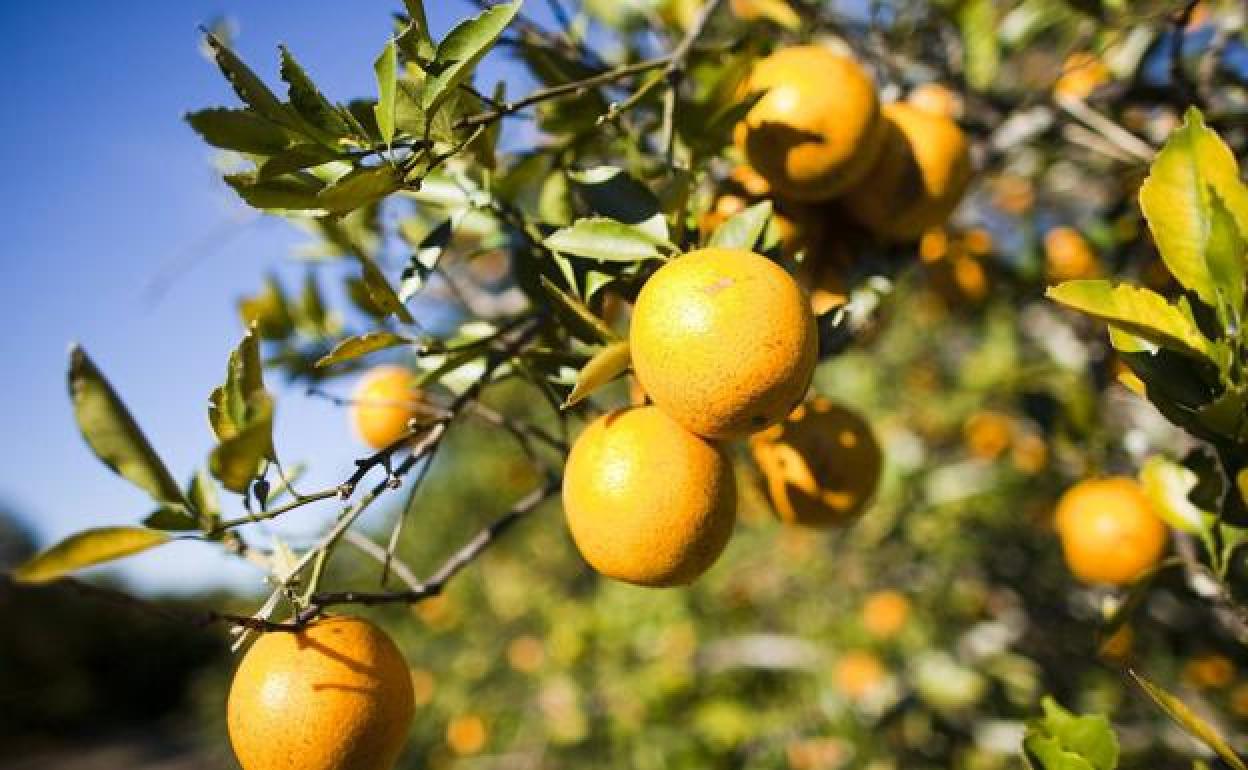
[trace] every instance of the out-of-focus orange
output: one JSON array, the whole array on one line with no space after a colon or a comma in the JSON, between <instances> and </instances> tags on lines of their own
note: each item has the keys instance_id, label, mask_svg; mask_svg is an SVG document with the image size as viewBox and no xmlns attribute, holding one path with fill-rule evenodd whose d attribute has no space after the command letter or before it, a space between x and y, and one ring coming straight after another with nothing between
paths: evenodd
<instances>
[{"instance_id":1,"label":"out-of-focus orange","mask_svg":"<svg viewBox=\"0 0 1248 770\"><path fill-rule=\"evenodd\" d=\"M470 713L456 716L449 722L446 731L446 743L456 755L463 756L475 755L482 751L488 740L488 730L482 717L476 714Z\"/></svg>"},{"instance_id":2,"label":"out-of-focus orange","mask_svg":"<svg viewBox=\"0 0 1248 770\"><path fill-rule=\"evenodd\" d=\"M1086 240L1076 229L1065 226L1051 228L1044 236L1044 248L1047 280L1051 285L1070 280L1093 278L1100 274L1099 261Z\"/></svg>"},{"instance_id":3,"label":"out-of-focus orange","mask_svg":"<svg viewBox=\"0 0 1248 770\"><path fill-rule=\"evenodd\" d=\"M906 625L910 612L910 602L902 593L891 590L883 590L875 593L868 597L863 606L862 621L865 629L873 636L880 639L888 639L896 636Z\"/></svg>"},{"instance_id":4,"label":"out-of-focus orange","mask_svg":"<svg viewBox=\"0 0 1248 770\"><path fill-rule=\"evenodd\" d=\"M974 457L984 460L995 460L1010 446L1013 435L1013 423L1009 416L992 410L983 410L971 415L966 421L963 427L963 437L969 453Z\"/></svg>"},{"instance_id":5,"label":"out-of-focus orange","mask_svg":"<svg viewBox=\"0 0 1248 770\"><path fill-rule=\"evenodd\" d=\"M835 665L834 678L838 689L850 700L860 700L869 695L884 683L887 675L885 667L875 655L866 650L851 650L842 655Z\"/></svg>"},{"instance_id":6,"label":"out-of-focus orange","mask_svg":"<svg viewBox=\"0 0 1248 770\"><path fill-rule=\"evenodd\" d=\"M1125 585L1134 581L1159 561L1165 549L1168 533L1164 523L1155 512L1139 483L1126 476L1081 481L1064 493L1057 506L1055 524L1068 566L1077 578L1086 583Z\"/></svg>"},{"instance_id":7,"label":"out-of-focus orange","mask_svg":"<svg viewBox=\"0 0 1248 770\"><path fill-rule=\"evenodd\" d=\"M1058 96L1070 98L1084 99L1099 87L1109 81L1110 73L1103 61L1094 54L1087 52L1076 52L1067 57L1063 65L1061 74L1054 85L1054 93Z\"/></svg>"}]
</instances>

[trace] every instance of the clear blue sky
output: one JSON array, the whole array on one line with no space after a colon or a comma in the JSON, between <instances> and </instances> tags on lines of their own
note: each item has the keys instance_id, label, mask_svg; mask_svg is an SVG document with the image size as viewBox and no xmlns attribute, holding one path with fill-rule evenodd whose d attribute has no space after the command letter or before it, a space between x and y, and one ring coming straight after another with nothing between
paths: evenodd
<instances>
[{"instance_id":1,"label":"clear blue sky","mask_svg":"<svg viewBox=\"0 0 1248 770\"><path fill-rule=\"evenodd\" d=\"M13 509L31 526L43 544L87 526L135 523L152 508L149 501L95 460L74 427L64 381L68 343L80 341L109 377L176 475L185 477L213 446L203 407L241 330L233 305L239 296L255 289L265 269L301 274L288 255L299 236L277 219L231 228L247 212L211 169L212 155L180 118L189 109L237 103L219 71L199 53L197 26L225 14L237 24L236 48L261 75L276 84L276 44L286 43L330 96L341 100L374 92L371 63L387 38L399 1L357 3L283 0L227 5L197 1L2 3L0 13L6 43L0 50L0 71L5 72L5 120L0 123L0 200L5 224L0 243L0 305L6 334L0 350L7 371L0 420L5 459L0 465L0 504ZM277 441L285 459L312 461L308 486L342 478L359 452L341 413L326 403L279 389ZM220 581L258 587L258 575L203 544L175 544L126 562L121 572L144 588L192 589ZM426 1L437 35L475 11L465 1ZM515 94L529 86L512 65L491 59L480 73L487 85L504 76ZM147 291L153 281L173 272L178 276L155 302ZM323 519L308 514L290 531L309 534ZM177 269L208 243L220 245L187 269ZM542 20L546 4L531 1L525 11Z\"/></svg>"}]
</instances>

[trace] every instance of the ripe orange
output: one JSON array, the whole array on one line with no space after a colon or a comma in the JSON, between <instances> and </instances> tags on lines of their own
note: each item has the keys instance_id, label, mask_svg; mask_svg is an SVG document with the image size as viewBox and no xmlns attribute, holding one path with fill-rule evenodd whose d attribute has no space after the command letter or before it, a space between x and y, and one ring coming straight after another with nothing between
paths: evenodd
<instances>
[{"instance_id":1,"label":"ripe orange","mask_svg":"<svg viewBox=\"0 0 1248 770\"><path fill-rule=\"evenodd\" d=\"M349 617L331 617L313 623L299 632L264 633L249 649L237 668L228 696L227 719L230 741L243 770L388 770L394 766L405 740L415 710L412 679L401 652L383 631L365 620Z\"/></svg>"},{"instance_id":2,"label":"ripe orange","mask_svg":"<svg viewBox=\"0 0 1248 770\"><path fill-rule=\"evenodd\" d=\"M862 622L868 633L879 639L888 639L896 636L904 627L909 617L910 607L909 600L901 593L891 590L877 592L868 597L863 607Z\"/></svg>"},{"instance_id":3,"label":"ripe orange","mask_svg":"<svg viewBox=\"0 0 1248 770\"><path fill-rule=\"evenodd\" d=\"M655 406L625 409L599 417L584 430L568 455L563 486L563 501L568 528L581 554L594 569L611 578L640 585L670 586L690 583L712 565L726 545L735 523L736 491L731 463L722 449L687 431Z\"/></svg>"},{"instance_id":4,"label":"ripe orange","mask_svg":"<svg viewBox=\"0 0 1248 770\"><path fill-rule=\"evenodd\" d=\"M968 142L958 125L948 117L929 113L908 104L896 103L884 106L883 111L886 138L878 159L862 182L846 193L844 200L847 210L861 223L881 238L900 241L917 239L928 229L943 224L959 203L969 184L971 169Z\"/></svg>"},{"instance_id":5,"label":"ripe orange","mask_svg":"<svg viewBox=\"0 0 1248 770\"><path fill-rule=\"evenodd\" d=\"M764 93L735 130L734 139L751 166L779 193L797 200L812 201L830 199L864 177L880 149L882 137L878 101L873 83L867 73L853 60L816 44L782 48L756 64L743 89L748 93Z\"/></svg>"},{"instance_id":6,"label":"ripe orange","mask_svg":"<svg viewBox=\"0 0 1248 770\"><path fill-rule=\"evenodd\" d=\"M408 430L409 421L420 413L421 395L415 384L417 380L412 372L400 366L387 365L374 368L363 377L357 386L353 395L350 418L358 436L366 444L375 449L381 449L400 439Z\"/></svg>"},{"instance_id":7,"label":"ripe orange","mask_svg":"<svg viewBox=\"0 0 1248 770\"><path fill-rule=\"evenodd\" d=\"M797 407L784 422L755 435L750 442L752 453L765 478L769 497L778 516L787 523L816 527L842 526L848 524L862 512L875 490L881 473L882 455L870 427L859 415L822 397Z\"/></svg>"},{"instance_id":8,"label":"ripe orange","mask_svg":"<svg viewBox=\"0 0 1248 770\"><path fill-rule=\"evenodd\" d=\"M1143 490L1135 480L1126 476L1080 481L1063 495L1057 506L1055 523L1068 565L1077 578L1086 583L1129 584L1158 562L1164 552L1168 530L1152 508Z\"/></svg>"},{"instance_id":9,"label":"ripe orange","mask_svg":"<svg viewBox=\"0 0 1248 770\"><path fill-rule=\"evenodd\" d=\"M817 352L817 332L806 294L785 270L760 255L740 249L707 248L689 253L664 265L645 283L636 301L629 334L634 372L653 402L687 429L710 438L730 438L767 427L783 418L803 397L812 378Z\"/></svg>"},{"instance_id":10,"label":"ripe orange","mask_svg":"<svg viewBox=\"0 0 1248 770\"><path fill-rule=\"evenodd\" d=\"M883 683L887 673L883 665L875 655L867 651L853 650L844 654L837 662L834 673L836 683L841 692L850 700L860 700L868 695Z\"/></svg>"},{"instance_id":11,"label":"ripe orange","mask_svg":"<svg viewBox=\"0 0 1248 770\"><path fill-rule=\"evenodd\" d=\"M984 460L993 460L1000 456L1012 443L1014 428L1010 416L991 410L982 410L968 417L963 427L963 435L968 452L974 457Z\"/></svg>"},{"instance_id":12,"label":"ripe orange","mask_svg":"<svg viewBox=\"0 0 1248 770\"><path fill-rule=\"evenodd\" d=\"M962 99L954 90L933 81L916 86L907 97L907 102L917 108L935 115L939 115L951 118L956 118L961 116L963 109Z\"/></svg>"},{"instance_id":13,"label":"ripe orange","mask_svg":"<svg viewBox=\"0 0 1248 770\"><path fill-rule=\"evenodd\" d=\"M1088 52L1076 52L1066 58L1060 76L1053 86L1055 95L1071 98L1084 99L1099 87L1109 81L1110 73L1105 64L1093 54Z\"/></svg>"},{"instance_id":14,"label":"ripe orange","mask_svg":"<svg viewBox=\"0 0 1248 770\"><path fill-rule=\"evenodd\" d=\"M477 754L484 748L488 738L488 730L483 719L475 714L465 714L453 718L448 724L446 732L446 742L455 754L462 756Z\"/></svg>"},{"instance_id":15,"label":"ripe orange","mask_svg":"<svg viewBox=\"0 0 1248 770\"><path fill-rule=\"evenodd\" d=\"M1077 230L1069 227L1059 226L1048 231L1044 237L1044 250L1046 265L1046 276L1049 283L1055 284L1070 280L1093 278L1097 276L1100 271L1098 259L1085 239Z\"/></svg>"}]
</instances>

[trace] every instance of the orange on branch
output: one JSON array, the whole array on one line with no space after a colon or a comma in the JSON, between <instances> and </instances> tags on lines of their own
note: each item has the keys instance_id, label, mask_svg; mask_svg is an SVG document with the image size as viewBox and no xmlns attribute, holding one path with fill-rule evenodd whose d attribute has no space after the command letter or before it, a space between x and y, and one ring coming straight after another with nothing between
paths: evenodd
<instances>
[{"instance_id":1,"label":"orange on branch","mask_svg":"<svg viewBox=\"0 0 1248 770\"><path fill-rule=\"evenodd\" d=\"M724 549L735 524L736 490L731 463L724 451L682 427L659 409L651 406L626 409L599 417L588 426L574 444L565 467L563 501L567 523L578 550L591 567L610 578L640 585L665 586L689 584L711 566Z\"/></svg>"},{"instance_id":2,"label":"orange on branch","mask_svg":"<svg viewBox=\"0 0 1248 770\"><path fill-rule=\"evenodd\" d=\"M796 408L785 421L751 437L751 451L763 474L770 500L779 518L787 523L821 528L846 525L862 513L877 487L882 467L882 454L870 426L856 413L822 398L818 398Z\"/></svg>"},{"instance_id":3,"label":"orange on branch","mask_svg":"<svg viewBox=\"0 0 1248 770\"><path fill-rule=\"evenodd\" d=\"M958 125L948 117L933 114L904 103L894 103L882 107L885 139L877 160L863 181L844 195L845 208L861 223L884 240L906 241L918 239L926 230L944 224L960 201L970 182L972 171L967 140Z\"/></svg>"},{"instance_id":4,"label":"orange on branch","mask_svg":"<svg viewBox=\"0 0 1248 770\"><path fill-rule=\"evenodd\" d=\"M778 422L803 398L813 375L817 352L817 332L806 294L784 268L757 254L740 249L706 248L676 258L655 272L639 293L631 322L630 342L634 372L652 401L681 425L702 436L719 439L740 436Z\"/></svg>"},{"instance_id":5,"label":"orange on branch","mask_svg":"<svg viewBox=\"0 0 1248 770\"><path fill-rule=\"evenodd\" d=\"M836 663L834 677L838 688L849 700L860 700L869 695L884 682L887 672L884 666L874 654L863 650L853 650L844 654Z\"/></svg>"},{"instance_id":6,"label":"orange on branch","mask_svg":"<svg viewBox=\"0 0 1248 770\"><path fill-rule=\"evenodd\" d=\"M243 770L387 770L393 767L405 742L414 711L413 678L400 651L382 630L361 618L335 617L318 620L298 632L264 633L245 654L236 671L228 696L227 723L231 744Z\"/></svg>"},{"instance_id":7,"label":"orange on branch","mask_svg":"<svg viewBox=\"0 0 1248 770\"><path fill-rule=\"evenodd\" d=\"M961 116L963 109L962 97L949 87L933 82L928 82L916 86L907 97L907 102L916 108L932 114L953 118L957 118Z\"/></svg>"},{"instance_id":8,"label":"orange on branch","mask_svg":"<svg viewBox=\"0 0 1248 770\"><path fill-rule=\"evenodd\" d=\"M764 94L735 129L735 141L753 167L778 194L805 201L828 200L863 178L878 153L882 137L878 102L874 86L868 74L852 59L817 45L802 45L780 49L756 64L744 87L745 92Z\"/></svg>"},{"instance_id":9,"label":"orange on branch","mask_svg":"<svg viewBox=\"0 0 1248 770\"><path fill-rule=\"evenodd\" d=\"M1049 283L1055 284L1071 280L1095 278L1100 272L1098 259L1085 239L1077 230L1063 225L1050 229L1044 236L1044 249L1046 269L1046 277Z\"/></svg>"},{"instance_id":10,"label":"orange on branch","mask_svg":"<svg viewBox=\"0 0 1248 770\"><path fill-rule=\"evenodd\" d=\"M421 413L421 393L417 387L415 374L401 366L387 365L373 368L361 379L354 392L350 412L350 421L362 442L375 449L381 449L400 439L409 429L409 422Z\"/></svg>"},{"instance_id":11,"label":"orange on branch","mask_svg":"<svg viewBox=\"0 0 1248 770\"><path fill-rule=\"evenodd\" d=\"M910 601L902 594L891 589L874 593L867 598L862 610L862 622L868 633L879 639L888 639L896 636L905 627L910 611Z\"/></svg>"},{"instance_id":12,"label":"orange on branch","mask_svg":"<svg viewBox=\"0 0 1248 770\"><path fill-rule=\"evenodd\" d=\"M1057 506L1055 524L1067 563L1074 575L1083 582L1126 586L1159 562L1165 549L1168 532L1164 523L1155 512L1139 483L1125 476L1081 481L1064 493Z\"/></svg>"}]
</instances>

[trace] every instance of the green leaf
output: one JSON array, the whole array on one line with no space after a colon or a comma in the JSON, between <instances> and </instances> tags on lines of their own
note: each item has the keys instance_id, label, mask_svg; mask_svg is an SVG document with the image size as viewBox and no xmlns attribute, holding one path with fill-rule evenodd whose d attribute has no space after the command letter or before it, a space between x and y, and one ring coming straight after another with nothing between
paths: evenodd
<instances>
[{"instance_id":1,"label":"green leaf","mask_svg":"<svg viewBox=\"0 0 1248 770\"><path fill-rule=\"evenodd\" d=\"M1219 294L1219 309L1226 303L1232 312L1223 316L1224 323L1239 319L1244 312L1246 258L1248 254L1248 244L1228 208L1216 191L1210 190L1210 228L1206 251L1210 275Z\"/></svg>"},{"instance_id":2,"label":"green leaf","mask_svg":"<svg viewBox=\"0 0 1248 770\"><path fill-rule=\"evenodd\" d=\"M280 152L290 143L290 136L278 125L246 109L211 108L185 114L186 121L207 143L215 147L249 153L268 155Z\"/></svg>"},{"instance_id":3,"label":"green leaf","mask_svg":"<svg viewBox=\"0 0 1248 770\"><path fill-rule=\"evenodd\" d=\"M261 116L275 123L291 128L297 128L293 124L291 114L278 98L244 62L215 36L209 33L205 38L218 66L241 100Z\"/></svg>"},{"instance_id":4,"label":"green leaf","mask_svg":"<svg viewBox=\"0 0 1248 770\"><path fill-rule=\"evenodd\" d=\"M1160 456L1151 456L1144 464L1139 475L1144 490L1157 513L1174 529L1201 535L1206 529L1205 523L1208 512L1201 510L1190 501L1189 495L1199 482L1197 474L1189 468Z\"/></svg>"},{"instance_id":5,"label":"green leaf","mask_svg":"<svg viewBox=\"0 0 1248 770\"><path fill-rule=\"evenodd\" d=\"M566 410L590 395L599 388L615 379L626 371L631 364L631 354L628 341L621 341L606 346L596 353L579 372L574 388L562 406Z\"/></svg>"},{"instance_id":6,"label":"green leaf","mask_svg":"<svg viewBox=\"0 0 1248 770\"><path fill-rule=\"evenodd\" d=\"M439 43L429 77L422 95L423 105L426 113L433 113L458 86L470 77L477 64L489 50L520 9L522 2L518 1L494 6L474 18L460 23Z\"/></svg>"},{"instance_id":7,"label":"green leaf","mask_svg":"<svg viewBox=\"0 0 1248 770\"><path fill-rule=\"evenodd\" d=\"M197 519L184 508L177 506L164 506L156 510L143 519L143 525L148 528L166 531L192 531L201 529Z\"/></svg>"},{"instance_id":8,"label":"green leaf","mask_svg":"<svg viewBox=\"0 0 1248 770\"><path fill-rule=\"evenodd\" d=\"M772 216L772 205L770 201L764 201L744 209L723 222L715 231L708 242L708 246L722 248L732 248L754 250L763 234Z\"/></svg>"},{"instance_id":9,"label":"green leaf","mask_svg":"<svg viewBox=\"0 0 1248 770\"><path fill-rule=\"evenodd\" d=\"M660 209L659 201L649 188L620 168L612 166L601 166L583 171L568 172L568 177L576 184L578 192L584 197L591 210L596 214L634 226L659 241L666 241L669 237L667 222Z\"/></svg>"},{"instance_id":10,"label":"green leaf","mask_svg":"<svg viewBox=\"0 0 1248 770\"><path fill-rule=\"evenodd\" d=\"M349 361L380 350L406 345L414 344L414 340L388 331L375 331L361 335L348 338L337 344L331 352L316 362L318 369Z\"/></svg>"},{"instance_id":11,"label":"green leaf","mask_svg":"<svg viewBox=\"0 0 1248 770\"><path fill-rule=\"evenodd\" d=\"M1106 322L1115 327L1160 346L1190 355L1213 360L1213 345L1201 333L1192 315L1191 309L1182 301L1177 305L1171 305L1160 295L1150 290L1124 284L1115 286L1105 280L1076 280L1049 288L1046 292L1047 297L1065 306Z\"/></svg>"},{"instance_id":12,"label":"green leaf","mask_svg":"<svg viewBox=\"0 0 1248 770\"><path fill-rule=\"evenodd\" d=\"M400 49L408 60L417 62L428 61L436 55L436 49L429 34L429 27L426 14L422 0L403 0L410 23L397 40Z\"/></svg>"},{"instance_id":13,"label":"green leaf","mask_svg":"<svg viewBox=\"0 0 1248 770\"><path fill-rule=\"evenodd\" d=\"M1140 188L1139 201L1163 260L1178 282L1212 307L1218 307L1219 290L1227 297L1241 295L1243 266L1229 267L1224 253L1229 241L1226 222L1218 222L1218 235L1214 233L1215 208L1214 193L1235 222L1238 233L1248 233L1248 189L1238 178L1238 166L1232 153L1216 133L1206 127L1199 110L1188 110L1184 125L1173 132L1154 161L1148 177ZM1215 253L1209 253L1211 242L1216 236ZM1237 275L1238 286L1222 282L1234 281ZM1210 264L1210 259L1217 260L1217 268Z\"/></svg>"},{"instance_id":14,"label":"green leaf","mask_svg":"<svg viewBox=\"0 0 1248 770\"><path fill-rule=\"evenodd\" d=\"M340 153L321 144L304 143L289 147L274 154L260 163L255 178L257 182L265 182L280 176L330 162L343 157Z\"/></svg>"},{"instance_id":15,"label":"green leaf","mask_svg":"<svg viewBox=\"0 0 1248 770\"><path fill-rule=\"evenodd\" d=\"M96 455L115 472L145 490L158 502L184 504L185 500L179 487L115 391L83 350L76 345L71 348L68 378L70 393L78 426L83 436Z\"/></svg>"},{"instance_id":16,"label":"green leaf","mask_svg":"<svg viewBox=\"0 0 1248 770\"><path fill-rule=\"evenodd\" d=\"M444 219L416 243L414 252L401 275L401 283L398 295L400 301L405 302L418 292L435 269L452 237L454 226L452 219Z\"/></svg>"},{"instance_id":17,"label":"green leaf","mask_svg":"<svg viewBox=\"0 0 1248 770\"><path fill-rule=\"evenodd\" d=\"M383 141L388 145L392 142L395 131L396 87L397 79L397 52L395 41L390 39L374 63L374 68L378 86L378 101L374 108L374 113Z\"/></svg>"},{"instance_id":18,"label":"green leaf","mask_svg":"<svg viewBox=\"0 0 1248 770\"><path fill-rule=\"evenodd\" d=\"M197 514L201 525L206 531L215 527L220 517L220 503L216 486L206 469L201 468L196 471L188 486L187 496Z\"/></svg>"},{"instance_id":19,"label":"green leaf","mask_svg":"<svg viewBox=\"0 0 1248 770\"><path fill-rule=\"evenodd\" d=\"M54 580L79 569L131 555L168 542L170 538L164 533L148 529L131 527L106 527L87 530L73 535L35 556L13 572L13 579L20 583L44 583Z\"/></svg>"},{"instance_id":20,"label":"green leaf","mask_svg":"<svg viewBox=\"0 0 1248 770\"><path fill-rule=\"evenodd\" d=\"M1096 715L1077 716L1065 710L1051 698L1047 697L1041 702L1045 713L1043 719L1029 721L1024 739L1024 750L1028 759L1041 770L1114 770L1118 765L1119 745L1110 723L1104 716Z\"/></svg>"},{"instance_id":21,"label":"green leaf","mask_svg":"<svg viewBox=\"0 0 1248 770\"><path fill-rule=\"evenodd\" d=\"M414 318L395 292L388 280L373 260L363 253L355 253L363 271L362 276L364 285L373 304L385 315L394 314L402 321L409 324L414 323Z\"/></svg>"},{"instance_id":22,"label":"green leaf","mask_svg":"<svg viewBox=\"0 0 1248 770\"><path fill-rule=\"evenodd\" d=\"M616 342L618 338L608 325L588 309L583 303L566 293L544 276L541 276L541 285L553 301L556 312L562 317L572 333L585 341L596 344L608 344Z\"/></svg>"},{"instance_id":23,"label":"green leaf","mask_svg":"<svg viewBox=\"0 0 1248 770\"><path fill-rule=\"evenodd\" d=\"M324 188L317 197L318 205L331 213L345 213L377 201L399 189L403 180L397 169L387 163L372 167L358 167Z\"/></svg>"},{"instance_id":24,"label":"green leaf","mask_svg":"<svg viewBox=\"0 0 1248 770\"><path fill-rule=\"evenodd\" d=\"M272 441L273 404L268 393L262 390L253 394L247 405L248 420L242 428L218 444L211 454L209 460L209 467L213 475L229 490L239 494L246 494L262 463L273 456Z\"/></svg>"},{"instance_id":25,"label":"green leaf","mask_svg":"<svg viewBox=\"0 0 1248 770\"><path fill-rule=\"evenodd\" d=\"M975 90L988 90L995 82L1000 62L1000 50L998 46L998 22L993 0L968 0L960 5L958 17L964 49L964 67L968 81Z\"/></svg>"},{"instance_id":26,"label":"green leaf","mask_svg":"<svg viewBox=\"0 0 1248 770\"><path fill-rule=\"evenodd\" d=\"M545 238L544 244L554 251L565 254L609 261L633 262L651 259L663 259L664 255L660 250L660 246L674 248L637 227L610 219L594 217L579 219L569 226L560 229Z\"/></svg>"},{"instance_id":27,"label":"green leaf","mask_svg":"<svg viewBox=\"0 0 1248 770\"><path fill-rule=\"evenodd\" d=\"M255 208L267 210L310 210L323 208L318 195L325 186L319 179L305 172L285 175L270 179L259 179L259 172L244 172L223 176L226 183L237 192L244 201Z\"/></svg>"},{"instance_id":28,"label":"green leaf","mask_svg":"<svg viewBox=\"0 0 1248 770\"><path fill-rule=\"evenodd\" d=\"M1187 732L1208 747L1235 770L1248 770L1248 766L1240 758L1215 728L1193 711L1179 699L1134 670L1128 672L1145 693L1160 707L1162 711Z\"/></svg>"},{"instance_id":29,"label":"green leaf","mask_svg":"<svg viewBox=\"0 0 1248 770\"><path fill-rule=\"evenodd\" d=\"M412 136L419 137L424 136L426 127L426 116L422 103L422 93L421 84L405 78L397 81L395 99L395 124L396 130L402 131Z\"/></svg>"},{"instance_id":30,"label":"green leaf","mask_svg":"<svg viewBox=\"0 0 1248 770\"><path fill-rule=\"evenodd\" d=\"M321 92L305 71L295 59L286 46L282 45L279 47L280 57L280 76L288 85L288 98L292 107L307 123L323 134L321 140L341 138L350 134L351 130L342 116Z\"/></svg>"}]
</instances>

